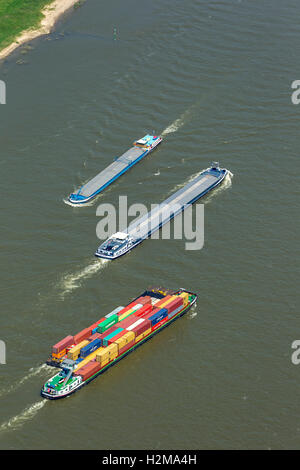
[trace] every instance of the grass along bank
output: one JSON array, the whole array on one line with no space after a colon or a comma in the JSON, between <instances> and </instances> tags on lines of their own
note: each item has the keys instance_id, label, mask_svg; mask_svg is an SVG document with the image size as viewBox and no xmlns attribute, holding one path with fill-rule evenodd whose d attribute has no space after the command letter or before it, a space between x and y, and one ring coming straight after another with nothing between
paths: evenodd
<instances>
[{"instance_id":1,"label":"grass along bank","mask_svg":"<svg viewBox=\"0 0 300 470\"><path fill-rule=\"evenodd\" d=\"M0 59L4 57L21 44L40 35L49 33L55 22L59 16L71 7L82 4L80 0L0 0Z\"/></svg>"}]
</instances>

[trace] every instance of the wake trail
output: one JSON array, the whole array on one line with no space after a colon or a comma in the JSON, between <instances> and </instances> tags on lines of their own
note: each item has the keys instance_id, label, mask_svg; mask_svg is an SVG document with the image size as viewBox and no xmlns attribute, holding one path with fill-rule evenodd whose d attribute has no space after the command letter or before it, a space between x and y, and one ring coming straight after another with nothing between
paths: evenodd
<instances>
[{"instance_id":1,"label":"wake trail","mask_svg":"<svg viewBox=\"0 0 300 470\"><path fill-rule=\"evenodd\" d=\"M192 118L194 109L196 108L197 104L198 103L195 103L182 113L179 118L178 118L163 130L160 137L164 137L169 134L172 133L176 132L185 124Z\"/></svg>"},{"instance_id":2,"label":"wake trail","mask_svg":"<svg viewBox=\"0 0 300 470\"><path fill-rule=\"evenodd\" d=\"M35 376L41 374L46 373L46 374L50 373L53 369L52 367L45 364L43 364L39 366L34 368L29 369L28 374L8 387L1 390L0 391L0 398L20 388L26 381Z\"/></svg>"},{"instance_id":3,"label":"wake trail","mask_svg":"<svg viewBox=\"0 0 300 470\"><path fill-rule=\"evenodd\" d=\"M47 401L46 399L43 399L29 406L23 410L20 414L15 416L11 418L7 421L0 425L0 434L7 431L19 429L21 427L29 420L33 418L38 412L38 411L44 407Z\"/></svg>"},{"instance_id":4,"label":"wake trail","mask_svg":"<svg viewBox=\"0 0 300 470\"><path fill-rule=\"evenodd\" d=\"M101 271L107 267L110 260L100 259L96 261L81 269L74 273L68 274L63 276L60 282L60 287L62 290L61 294L61 298L64 299L65 295L70 293L81 286L81 282L85 279L91 277L98 272Z\"/></svg>"}]
</instances>

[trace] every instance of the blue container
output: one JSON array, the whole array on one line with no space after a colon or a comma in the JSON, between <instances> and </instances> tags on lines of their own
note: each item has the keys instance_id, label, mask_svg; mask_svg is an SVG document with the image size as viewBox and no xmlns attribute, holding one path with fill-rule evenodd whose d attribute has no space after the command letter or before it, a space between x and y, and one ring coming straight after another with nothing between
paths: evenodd
<instances>
[{"instance_id":1,"label":"blue container","mask_svg":"<svg viewBox=\"0 0 300 470\"><path fill-rule=\"evenodd\" d=\"M80 357L84 358L86 357L97 349L101 346L101 341L100 339L96 339L90 343L82 348L80 352Z\"/></svg>"},{"instance_id":2,"label":"blue container","mask_svg":"<svg viewBox=\"0 0 300 470\"><path fill-rule=\"evenodd\" d=\"M163 308L164 309L161 309L152 316L148 318L151 322L152 326L153 326L163 319L164 318L168 316L168 312L167 309Z\"/></svg>"}]
</instances>

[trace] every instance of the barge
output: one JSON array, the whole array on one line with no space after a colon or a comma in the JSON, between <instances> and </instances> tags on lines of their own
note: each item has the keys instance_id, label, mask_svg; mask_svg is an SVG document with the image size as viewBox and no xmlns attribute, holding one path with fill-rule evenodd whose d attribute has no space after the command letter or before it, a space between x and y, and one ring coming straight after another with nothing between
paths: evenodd
<instances>
[{"instance_id":1,"label":"barge","mask_svg":"<svg viewBox=\"0 0 300 470\"><path fill-rule=\"evenodd\" d=\"M122 232L118 232L112 235L96 249L95 256L98 257L113 260L127 253L141 243L144 239L148 238L165 224L196 201L221 184L228 173L228 169L220 168L218 163L214 162L211 167L203 171L196 177L182 188L180 189L155 208L129 225L127 229Z\"/></svg>"},{"instance_id":2,"label":"barge","mask_svg":"<svg viewBox=\"0 0 300 470\"><path fill-rule=\"evenodd\" d=\"M81 187L74 193L70 194L68 198L69 202L76 205L82 205L90 201L111 184L118 178L152 151L162 142L162 138L159 136L151 135L147 134L142 138L134 142L132 147L122 155L119 157L105 169Z\"/></svg>"},{"instance_id":3,"label":"barge","mask_svg":"<svg viewBox=\"0 0 300 470\"><path fill-rule=\"evenodd\" d=\"M187 312L197 302L197 295L182 288L178 290L170 290L159 287L151 287L124 307L118 307L88 327L73 336L69 335L52 347L51 355L46 362L49 365L60 368L59 372L46 382L41 390L41 395L45 398L52 400L64 398L76 392L122 359Z\"/></svg>"}]
</instances>

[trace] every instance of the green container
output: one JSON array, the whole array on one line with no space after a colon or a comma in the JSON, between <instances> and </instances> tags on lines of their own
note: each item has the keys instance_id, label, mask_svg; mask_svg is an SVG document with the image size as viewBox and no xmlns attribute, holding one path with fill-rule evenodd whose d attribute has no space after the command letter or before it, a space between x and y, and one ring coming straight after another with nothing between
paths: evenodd
<instances>
[{"instance_id":1,"label":"green container","mask_svg":"<svg viewBox=\"0 0 300 470\"><path fill-rule=\"evenodd\" d=\"M97 332L99 333L103 333L108 329L118 322L118 318L117 314L115 314L104 320L98 325Z\"/></svg>"}]
</instances>

